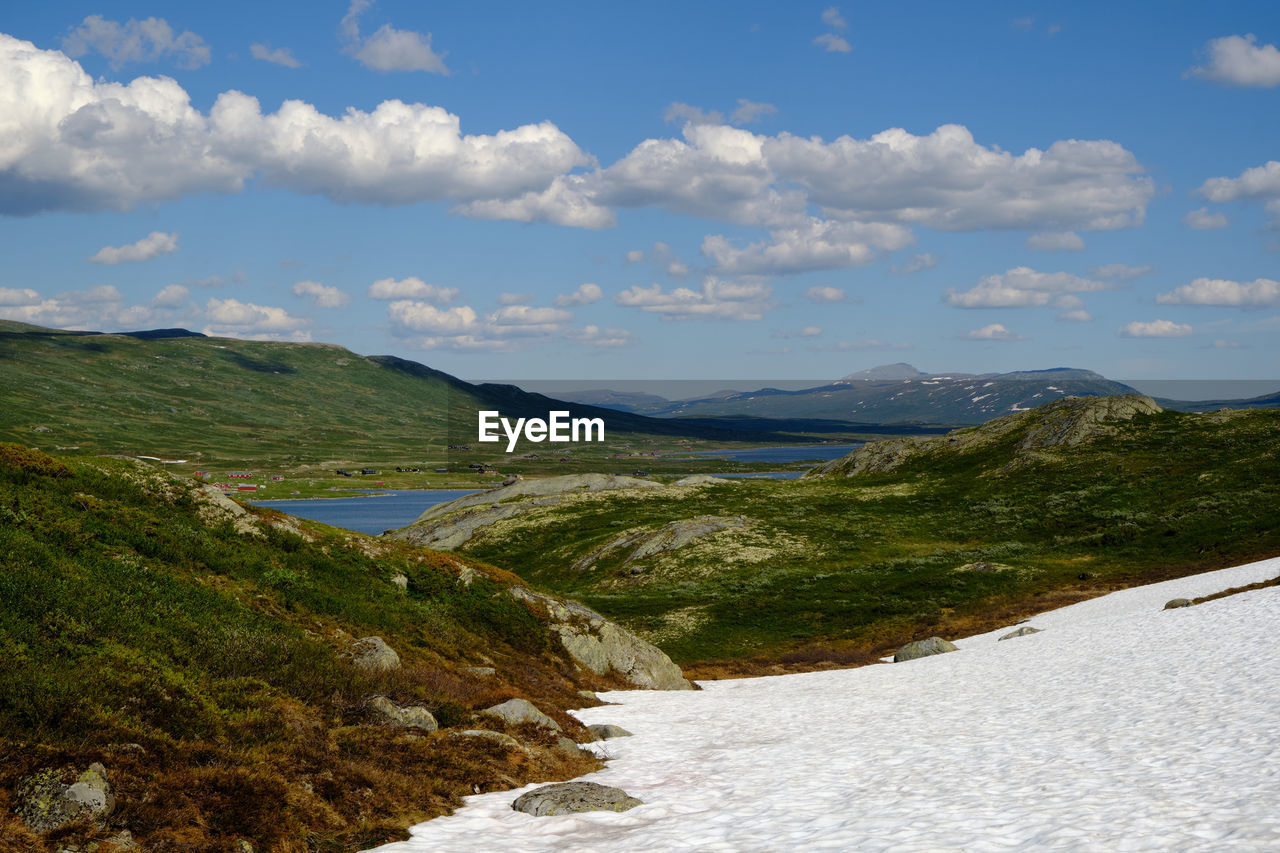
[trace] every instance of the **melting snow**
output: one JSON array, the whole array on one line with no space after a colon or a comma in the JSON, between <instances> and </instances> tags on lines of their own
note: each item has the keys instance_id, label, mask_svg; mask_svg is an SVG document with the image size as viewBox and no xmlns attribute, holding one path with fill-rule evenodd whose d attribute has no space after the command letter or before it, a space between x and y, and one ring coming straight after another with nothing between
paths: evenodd
<instances>
[{"instance_id":1,"label":"melting snow","mask_svg":"<svg viewBox=\"0 0 1280 853\"><path fill-rule=\"evenodd\" d=\"M1015 849L1197 851L1280 849L1280 736L1276 727L1280 679L1280 647L1272 640L1280 617L1280 589L1268 588L1176 610L1161 609L1170 598L1199 596L1277 576L1279 558L1112 594L1029 619L1043 633L997 642L1012 626L956 642L961 651L904 663L849 670L706 683L699 693L631 691L602 694L613 705L574 712L585 722L619 724L636 735L591 745L613 759L605 770L583 778L622 788L646 803L630 811L535 818L509 808L521 790L472 796L458 813L413 827L413 839L379 848L380 853L493 850L514 851L1002 851Z\"/></svg>"}]
</instances>

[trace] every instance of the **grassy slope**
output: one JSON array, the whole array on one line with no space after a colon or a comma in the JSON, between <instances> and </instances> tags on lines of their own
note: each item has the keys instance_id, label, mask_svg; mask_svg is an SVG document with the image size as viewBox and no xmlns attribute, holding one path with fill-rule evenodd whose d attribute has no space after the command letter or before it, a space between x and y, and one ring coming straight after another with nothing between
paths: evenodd
<instances>
[{"instance_id":1,"label":"grassy slope","mask_svg":"<svg viewBox=\"0 0 1280 853\"><path fill-rule=\"evenodd\" d=\"M537 745L548 738L537 727L509 728L471 719L471 712L517 695L532 699L581 741L589 738L563 710L580 705L583 681L535 614L502 591L518 578L472 562L480 577L467 586L457 580L465 559L389 544L258 510L263 537L237 533L230 521L208 522L190 484L121 460L60 461L24 447L0 445L0 837L23 850L45 850L12 813L19 780L41 767L58 767L70 778L93 760L104 762L119 801L109 827L76 826L59 837L84 841L126 828L150 850L237 850L236 839L250 839L259 851L346 851L403 836L405 826L447 810L472 790L512 787L535 779L567 778L592 768L592 759L558 756ZM423 704L433 711L442 727L498 727L534 746L516 753L482 739L451 737L445 731L423 738L368 724L365 697L381 693L402 705ZM353 669L340 654L352 638L378 634L400 653L405 666L392 674L369 675ZM462 667L493 664L497 677L478 677ZM396 571L409 576L407 594L389 582Z\"/></svg>"},{"instance_id":2,"label":"grassy slope","mask_svg":"<svg viewBox=\"0 0 1280 853\"><path fill-rule=\"evenodd\" d=\"M1017 457L1012 449L1021 434L965 455L943 450L892 473L816 481L756 481L655 495L613 495L573 500L494 527L463 547L465 553L511 566L546 589L572 595L652 638L675 659L686 663L722 658L806 661L855 660L913 637L937 633L954 636L980 624L1112 588L1280 553L1280 411L1253 411L1219 415L1164 414L1140 417L1085 445ZM569 568L578 558L623 532L705 514L747 517L748 527L721 532L675 552L624 565L624 550L581 572ZM955 572L957 566L988 560L1013 567L1002 572Z\"/></svg>"}]
</instances>

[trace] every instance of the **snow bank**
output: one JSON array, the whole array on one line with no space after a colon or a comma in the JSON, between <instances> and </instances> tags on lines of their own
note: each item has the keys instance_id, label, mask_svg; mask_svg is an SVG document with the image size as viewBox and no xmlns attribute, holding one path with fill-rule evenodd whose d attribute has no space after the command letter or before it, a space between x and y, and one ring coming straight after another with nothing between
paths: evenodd
<instances>
[{"instance_id":1,"label":"snow bank","mask_svg":"<svg viewBox=\"0 0 1280 853\"><path fill-rule=\"evenodd\" d=\"M498 850L507 851L1004 851L1016 849L1203 851L1280 849L1280 730L1276 726L1280 701L1280 589L1268 588L1181 609L1161 610L1169 598L1200 596L1280 575L1280 558L1117 593L1041 615L1028 622L1043 632L997 643L1012 627L957 642L961 652L861 669L706 683L701 693L615 692L601 697L618 705L575 712L586 723L614 723L636 734L591 746L613 758L607 769L583 778L623 789L646 803L629 812L536 818L510 810L522 790L473 796L457 814L415 826L411 840L378 848L379 853Z\"/></svg>"}]
</instances>

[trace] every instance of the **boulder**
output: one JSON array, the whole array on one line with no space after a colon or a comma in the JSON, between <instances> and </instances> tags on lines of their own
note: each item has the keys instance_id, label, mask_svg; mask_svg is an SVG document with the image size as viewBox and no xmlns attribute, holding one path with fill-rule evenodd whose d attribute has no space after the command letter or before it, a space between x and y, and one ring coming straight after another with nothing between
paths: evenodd
<instances>
[{"instance_id":1,"label":"boulder","mask_svg":"<svg viewBox=\"0 0 1280 853\"><path fill-rule=\"evenodd\" d=\"M520 742L513 737L505 733L482 729L472 729L449 733L453 736L485 739L512 749L524 750L525 748Z\"/></svg>"},{"instance_id":2,"label":"boulder","mask_svg":"<svg viewBox=\"0 0 1280 853\"><path fill-rule=\"evenodd\" d=\"M999 641L1025 636L1041 632L1043 630L1028 626L1024 626L998 638Z\"/></svg>"},{"instance_id":3,"label":"boulder","mask_svg":"<svg viewBox=\"0 0 1280 853\"><path fill-rule=\"evenodd\" d=\"M61 783L57 770L48 767L23 781L17 792L17 811L28 827L36 832L48 832L85 817L104 819L114 810L115 800L103 766L95 762L70 786Z\"/></svg>"},{"instance_id":4,"label":"boulder","mask_svg":"<svg viewBox=\"0 0 1280 853\"><path fill-rule=\"evenodd\" d=\"M367 702L372 716L379 725L417 729L429 732L438 730L438 725L432 714L424 707L420 706L399 707L384 696L375 696Z\"/></svg>"},{"instance_id":5,"label":"boulder","mask_svg":"<svg viewBox=\"0 0 1280 853\"><path fill-rule=\"evenodd\" d=\"M594 724L587 727L596 736L598 740L606 740L614 738L632 736L632 733L621 727L610 724Z\"/></svg>"},{"instance_id":6,"label":"boulder","mask_svg":"<svg viewBox=\"0 0 1280 853\"><path fill-rule=\"evenodd\" d=\"M580 751L579 745L574 741L567 737L562 736L557 739L557 743L551 747L551 751L567 757L576 756Z\"/></svg>"},{"instance_id":7,"label":"boulder","mask_svg":"<svg viewBox=\"0 0 1280 853\"><path fill-rule=\"evenodd\" d=\"M940 637L931 637L926 639L911 642L899 648L894 657L894 663L928 656L957 651L958 649L954 644Z\"/></svg>"},{"instance_id":8,"label":"boulder","mask_svg":"<svg viewBox=\"0 0 1280 853\"><path fill-rule=\"evenodd\" d=\"M375 636L370 636L355 641L346 649L346 655L354 666L360 669L373 672L395 670L401 666L400 656L384 642L382 638Z\"/></svg>"},{"instance_id":9,"label":"boulder","mask_svg":"<svg viewBox=\"0 0 1280 853\"><path fill-rule=\"evenodd\" d=\"M483 677L492 677L496 675L496 668L491 666L468 666L462 668L462 671L474 676Z\"/></svg>"},{"instance_id":10,"label":"boulder","mask_svg":"<svg viewBox=\"0 0 1280 853\"><path fill-rule=\"evenodd\" d=\"M407 591L409 582L409 578L404 573L397 573L392 576L391 581L392 584L402 591Z\"/></svg>"},{"instance_id":11,"label":"boulder","mask_svg":"<svg viewBox=\"0 0 1280 853\"><path fill-rule=\"evenodd\" d=\"M639 799L630 796L620 789L589 782L569 782L547 785L521 795L511 804L514 810L537 816L559 815L593 811L605 811L622 812L643 804Z\"/></svg>"},{"instance_id":12,"label":"boulder","mask_svg":"<svg viewBox=\"0 0 1280 853\"><path fill-rule=\"evenodd\" d=\"M530 702L524 699L515 698L486 709L480 712L498 717L511 724L518 724L528 722L533 722L560 731L561 727L557 722L542 712Z\"/></svg>"},{"instance_id":13,"label":"boulder","mask_svg":"<svg viewBox=\"0 0 1280 853\"><path fill-rule=\"evenodd\" d=\"M1167 602L1164 606L1165 610L1192 606L1193 602L1189 599L1185 598L1176 598Z\"/></svg>"}]
</instances>

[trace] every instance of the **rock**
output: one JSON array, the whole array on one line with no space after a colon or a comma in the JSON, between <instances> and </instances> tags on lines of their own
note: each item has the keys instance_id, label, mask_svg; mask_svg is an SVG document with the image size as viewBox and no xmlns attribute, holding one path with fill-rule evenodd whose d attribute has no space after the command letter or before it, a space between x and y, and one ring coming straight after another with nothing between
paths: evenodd
<instances>
[{"instance_id":1,"label":"rock","mask_svg":"<svg viewBox=\"0 0 1280 853\"><path fill-rule=\"evenodd\" d=\"M598 697L594 691L588 690L582 689L584 690L578 690L577 692L580 697L591 700L597 700Z\"/></svg>"},{"instance_id":2,"label":"rock","mask_svg":"<svg viewBox=\"0 0 1280 853\"><path fill-rule=\"evenodd\" d=\"M615 725L609 724L594 724L587 727L600 740L606 740L614 738L632 736L632 733L625 729Z\"/></svg>"},{"instance_id":3,"label":"rock","mask_svg":"<svg viewBox=\"0 0 1280 853\"><path fill-rule=\"evenodd\" d=\"M1176 598L1167 602L1164 606L1165 610L1192 606L1193 602L1189 599L1185 598Z\"/></svg>"},{"instance_id":4,"label":"rock","mask_svg":"<svg viewBox=\"0 0 1280 853\"><path fill-rule=\"evenodd\" d=\"M474 676L483 677L492 677L496 675L496 668L491 666L468 666L462 668L462 671Z\"/></svg>"},{"instance_id":5,"label":"rock","mask_svg":"<svg viewBox=\"0 0 1280 853\"><path fill-rule=\"evenodd\" d=\"M401 666L400 656L384 642L382 638L375 636L370 636L355 641L346 649L346 655L354 666L360 669L373 672L395 670Z\"/></svg>"},{"instance_id":6,"label":"rock","mask_svg":"<svg viewBox=\"0 0 1280 853\"><path fill-rule=\"evenodd\" d=\"M514 810L537 816L570 814L591 811L607 811L622 812L643 804L640 800L630 796L620 789L589 782L569 782L543 786L520 796L511 804Z\"/></svg>"},{"instance_id":7,"label":"rock","mask_svg":"<svg viewBox=\"0 0 1280 853\"><path fill-rule=\"evenodd\" d=\"M557 743L550 750L566 757L577 756L580 751L579 745L571 739L563 736L557 739Z\"/></svg>"},{"instance_id":8,"label":"rock","mask_svg":"<svg viewBox=\"0 0 1280 853\"><path fill-rule=\"evenodd\" d=\"M655 530L642 530L625 533L613 539L579 559L572 566L572 570L583 571L590 568L600 559L617 550L631 548L630 552L623 565L664 552L678 549L720 530L745 526L742 518L713 516L708 515L672 521Z\"/></svg>"},{"instance_id":9,"label":"rock","mask_svg":"<svg viewBox=\"0 0 1280 853\"><path fill-rule=\"evenodd\" d=\"M135 851L141 849L140 845L134 840L129 830L125 829L107 839L109 844L114 845L114 850L120 853L125 853L125 851Z\"/></svg>"},{"instance_id":10,"label":"rock","mask_svg":"<svg viewBox=\"0 0 1280 853\"><path fill-rule=\"evenodd\" d=\"M959 650L955 645L940 637L931 637L926 639L911 642L899 648L894 657L894 663L945 653Z\"/></svg>"},{"instance_id":11,"label":"rock","mask_svg":"<svg viewBox=\"0 0 1280 853\"><path fill-rule=\"evenodd\" d=\"M985 561L979 561L970 563L957 567L954 571L963 572L992 573L1010 570L1013 568L1008 565Z\"/></svg>"},{"instance_id":12,"label":"rock","mask_svg":"<svg viewBox=\"0 0 1280 853\"><path fill-rule=\"evenodd\" d=\"M420 706L399 707L384 696L374 696L367 704L375 720L381 725L418 729L428 732L437 731L438 725L432 714L424 707Z\"/></svg>"},{"instance_id":13,"label":"rock","mask_svg":"<svg viewBox=\"0 0 1280 853\"><path fill-rule=\"evenodd\" d=\"M1024 626L998 638L999 641L1025 636L1041 632L1043 630L1028 626Z\"/></svg>"},{"instance_id":14,"label":"rock","mask_svg":"<svg viewBox=\"0 0 1280 853\"><path fill-rule=\"evenodd\" d=\"M728 485L738 485L740 481L704 474L697 474L688 476L676 481L673 485L678 486Z\"/></svg>"},{"instance_id":15,"label":"rock","mask_svg":"<svg viewBox=\"0 0 1280 853\"><path fill-rule=\"evenodd\" d=\"M507 747L514 749L525 750L524 746L513 737L505 733L482 729L472 729L449 733L453 736L462 737L471 737L489 740Z\"/></svg>"},{"instance_id":16,"label":"rock","mask_svg":"<svg viewBox=\"0 0 1280 853\"><path fill-rule=\"evenodd\" d=\"M515 698L483 710L481 713L489 714L498 717L511 724L518 724L526 722L533 722L560 731L561 727L556 721L546 715L530 702L523 699Z\"/></svg>"},{"instance_id":17,"label":"rock","mask_svg":"<svg viewBox=\"0 0 1280 853\"><path fill-rule=\"evenodd\" d=\"M70 786L61 783L57 770L46 768L29 777L19 786L17 793L17 812L29 828L36 832L47 832L84 817L105 818L114 810L115 802L104 766L95 762Z\"/></svg>"},{"instance_id":18,"label":"rock","mask_svg":"<svg viewBox=\"0 0 1280 853\"><path fill-rule=\"evenodd\" d=\"M391 583L402 591L407 591L409 580L406 574L398 573L391 577Z\"/></svg>"}]
</instances>

